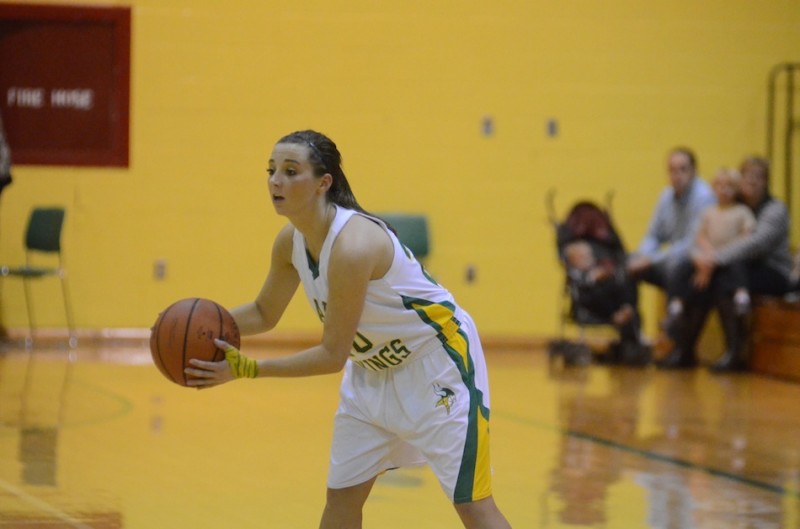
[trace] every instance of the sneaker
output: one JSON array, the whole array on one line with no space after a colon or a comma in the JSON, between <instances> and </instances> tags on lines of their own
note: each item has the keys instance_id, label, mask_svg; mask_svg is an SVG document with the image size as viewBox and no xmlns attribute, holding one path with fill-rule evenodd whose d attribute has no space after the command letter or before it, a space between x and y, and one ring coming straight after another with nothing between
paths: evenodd
<instances>
[{"instance_id":1,"label":"sneaker","mask_svg":"<svg viewBox=\"0 0 800 529\"><path fill-rule=\"evenodd\" d=\"M649 365L652 359L652 350L647 344L632 342L634 343L622 342L621 349L620 360L622 364L630 366L641 367Z\"/></svg>"}]
</instances>

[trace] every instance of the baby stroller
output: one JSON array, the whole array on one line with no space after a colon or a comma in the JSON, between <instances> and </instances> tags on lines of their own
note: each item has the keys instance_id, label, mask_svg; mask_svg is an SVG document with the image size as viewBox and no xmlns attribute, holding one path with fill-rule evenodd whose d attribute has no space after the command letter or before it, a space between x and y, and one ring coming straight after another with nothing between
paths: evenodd
<instances>
[{"instance_id":1,"label":"baby stroller","mask_svg":"<svg viewBox=\"0 0 800 529\"><path fill-rule=\"evenodd\" d=\"M619 340L611 345L609 353L597 358L608 362L632 365L646 365L650 360L650 350L641 343L636 284L629 276L626 267L626 250L610 216L612 193L606 195L606 209L587 199L574 204L563 221L558 221L555 214L554 200L555 192L551 191L547 198L550 221L555 230L558 259L565 270L565 283L560 305L560 337L550 342L548 352L551 359L561 357L566 365L585 365L590 363L594 355L591 347L586 343L585 330L591 326L613 326L619 335ZM575 342L565 338L566 323L575 323L580 329L579 341Z\"/></svg>"}]
</instances>

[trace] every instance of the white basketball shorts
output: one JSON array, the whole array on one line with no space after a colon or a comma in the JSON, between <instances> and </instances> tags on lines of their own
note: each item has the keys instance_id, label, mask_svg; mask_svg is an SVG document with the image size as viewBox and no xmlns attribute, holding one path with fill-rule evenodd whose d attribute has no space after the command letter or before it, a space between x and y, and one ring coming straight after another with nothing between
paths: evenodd
<instances>
[{"instance_id":1,"label":"white basketball shorts","mask_svg":"<svg viewBox=\"0 0 800 529\"><path fill-rule=\"evenodd\" d=\"M415 358L397 367L381 371L372 371L347 362L340 392L340 403L335 416L328 482L328 488L338 489L361 484L387 470L403 466L429 463L447 496L455 503L467 503L491 496L491 475L489 451L489 403L488 380L483 352L473 322L467 314L459 312L459 330Z\"/></svg>"}]
</instances>

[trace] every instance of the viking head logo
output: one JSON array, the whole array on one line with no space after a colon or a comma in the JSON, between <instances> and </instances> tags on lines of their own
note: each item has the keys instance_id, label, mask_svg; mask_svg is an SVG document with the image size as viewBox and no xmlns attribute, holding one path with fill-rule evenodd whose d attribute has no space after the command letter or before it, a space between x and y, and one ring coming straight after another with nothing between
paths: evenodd
<instances>
[{"instance_id":1,"label":"viking head logo","mask_svg":"<svg viewBox=\"0 0 800 529\"><path fill-rule=\"evenodd\" d=\"M448 415L449 415L451 407L455 402L456 398L455 394L450 388L444 387L438 384L434 383L433 388L435 395L440 398L436 403L435 407L444 406L446 410Z\"/></svg>"}]
</instances>

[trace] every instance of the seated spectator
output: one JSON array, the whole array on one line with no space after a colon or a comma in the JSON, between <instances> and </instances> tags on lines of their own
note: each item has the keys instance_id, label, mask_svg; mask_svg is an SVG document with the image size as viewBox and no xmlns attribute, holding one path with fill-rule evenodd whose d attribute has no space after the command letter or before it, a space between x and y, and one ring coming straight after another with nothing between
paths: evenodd
<instances>
[{"instance_id":1,"label":"seated spectator","mask_svg":"<svg viewBox=\"0 0 800 529\"><path fill-rule=\"evenodd\" d=\"M742 315L737 313L735 302L728 285L713 272L717 269L738 262L744 263L750 295L782 296L789 291L792 259L789 249L789 216L786 206L769 194L769 165L767 160L753 156L745 159L741 167L742 178L740 196L743 203L750 208L756 219L755 227L749 236L737 239L722 247L694 257L694 263L700 275L711 277L706 293L692 304L693 310L685 309L679 321L678 341L675 348L660 365L664 367L688 367L696 364L695 346L708 313L713 306L717 308L726 338L726 350L722 357L710 367L716 371L746 370L745 347L746 323Z\"/></svg>"},{"instance_id":2,"label":"seated spectator","mask_svg":"<svg viewBox=\"0 0 800 529\"><path fill-rule=\"evenodd\" d=\"M675 294L668 304L668 320L675 321L682 312L687 301L691 302L693 296L707 288L714 274L732 294L738 314L746 314L750 308L750 298L747 286L747 275L744 262L738 261L710 270L707 266L696 267L694 261L713 258L714 252L739 239L749 236L754 230L756 220L751 210L746 206L738 201L741 178L740 172L727 168L720 168L711 182L718 204L710 206L703 212L691 254L691 259L682 263L676 276L676 283L669 289Z\"/></svg>"},{"instance_id":3,"label":"seated spectator","mask_svg":"<svg viewBox=\"0 0 800 529\"><path fill-rule=\"evenodd\" d=\"M735 242L716 252L712 259L705 260L706 265L710 267L725 265L742 258L747 263L748 279L751 292L756 295L783 296L789 288L792 260L789 248L789 214L785 204L771 195L769 191L769 162L763 158L752 156L745 159L741 166L742 180L740 195L742 200L753 212L757 220L757 224L752 236Z\"/></svg>"},{"instance_id":4,"label":"seated spectator","mask_svg":"<svg viewBox=\"0 0 800 529\"><path fill-rule=\"evenodd\" d=\"M736 201L739 194L741 177L737 171L723 168L717 172L712 183L717 199L717 205L708 207L703 213L694 246L691 252L691 259L682 263L676 277L676 282L671 289L674 295L668 307L667 322L670 335L679 337L676 348L658 365L665 368L693 367L697 362L693 345L702 330L708 306L714 304L713 300L733 300L733 313L728 302L717 305L725 336L726 354L732 357L741 358L746 338L746 328L737 319L750 311L750 296L747 289L747 272L744 261L736 261L713 269L696 264L713 257L715 251L752 234L757 221L750 208ZM694 318L682 318L685 305L696 307L694 311L703 316ZM680 337L687 341L686 334L690 332L692 347L681 346Z\"/></svg>"},{"instance_id":5,"label":"seated spectator","mask_svg":"<svg viewBox=\"0 0 800 529\"><path fill-rule=\"evenodd\" d=\"M702 211L716 202L710 187L697 173L697 163L695 154L689 149L684 147L677 147L670 151L667 160L667 166L670 185L661 192L654 212L645 235L641 241L637 250L628 260L628 269L633 278L656 286L666 291L668 299L673 298L673 293L669 292L671 286L676 284L676 275L681 264L687 261Z\"/></svg>"}]
</instances>

